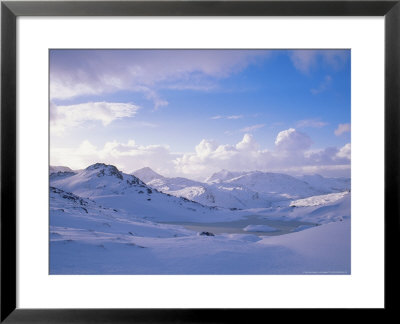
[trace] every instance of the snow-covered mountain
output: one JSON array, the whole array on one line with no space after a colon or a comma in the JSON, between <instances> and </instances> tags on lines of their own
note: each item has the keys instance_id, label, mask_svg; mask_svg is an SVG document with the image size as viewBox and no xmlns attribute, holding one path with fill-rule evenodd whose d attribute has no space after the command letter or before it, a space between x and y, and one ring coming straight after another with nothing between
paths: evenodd
<instances>
[{"instance_id":1,"label":"snow-covered mountain","mask_svg":"<svg viewBox=\"0 0 400 324\"><path fill-rule=\"evenodd\" d=\"M259 193L266 193L275 196L282 197L282 200L297 198L302 198L323 193L318 189L313 187L308 183L285 174L254 171L255 172L250 172L235 178L233 178L223 182L223 184L234 186L244 187Z\"/></svg>"},{"instance_id":2,"label":"snow-covered mountain","mask_svg":"<svg viewBox=\"0 0 400 324\"><path fill-rule=\"evenodd\" d=\"M208 206L215 206L227 208L244 209L250 207L267 207L272 199L267 194L261 194L243 187L225 186L212 185L194 181L183 178L165 178L163 179L156 179L149 182L148 185L161 191L179 197L184 197Z\"/></svg>"},{"instance_id":3,"label":"snow-covered mountain","mask_svg":"<svg viewBox=\"0 0 400 324\"><path fill-rule=\"evenodd\" d=\"M336 193L332 193L324 195L314 196L297 200L291 201L289 205L289 206L294 207L306 207L315 206L326 205L330 203L333 203L349 195L349 191L344 191L342 192Z\"/></svg>"},{"instance_id":4,"label":"snow-covered mountain","mask_svg":"<svg viewBox=\"0 0 400 324\"><path fill-rule=\"evenodd\" d=\"M73 172L73 170L68 167L64 166L50 166L49 169L49 174L51 174L61 172Z\"/></svg>"},{"instance_id":5,"label":"snow-covered mountain","mask_svg":"<svg viewBox=\"0 0 400 324\"><path fill-rule=\"evenodd\" d=\"M50 178L50 184L55 187L71 192L83 197L93 197L114 194L122 194L127 190L136 185L141 186L146 186L143 182L134 176L124 174L118 170L115 166L110 165L106 165L102 163L96 163L79 172L76 173L68 177L58 178Z\"/></svg>"},{"instance_id":6,"label":"snow-covered mountain","mask_svg":"<svg viewBox=\"0 0 400 324\"><path fill-rule=\"evenodd\" d=\"M72 239L72 235L79 235L81 240L87 241L94 244L101 239L107 241L114 241L115 239L112 234L118 234L119 239L117 243L129 243L134 240L134 236L160 237L173 237L167 225L161 228L158 224L133 215L116 208L112 208L104 207L94 200L80 197L74 194L54 187L50 187L50 212L51 218L50 231L50 235L53 241L58 241L68 239ZM175 229L172 233L181 232L186 232ZM87 233L82 233L82 229L86 229Z\"/></svg>"},{"instance_id":7,"label":"snow-covered mountain","mask_svg":"<svg viewBox=\"0 0 400 324\"><path fill-rule=\"evenodd\" d=\"M50 244L50 274L57 274L186 274L300 274L309 271L350 274L350 221L344 216L337 222L316 226L312 224L299 226L289 234L273 236L257 236L260 230L264 232L277 233L278 229L266 224L243 224L242 234L219 234L215 236L202 236L192 230L177 225L158 223L127 213L120 209L103 207L97 201L80 197L71 193L50 186L50 226L49 230ZM301 217L301 211L306 209L312 221L317 217L323 220L324 213L339 215L348 215L348 199L342 200L334 205L329 205L330 209L313 207L294 208L289 217L295 219ZM286 219L285 224L291 222Z\"/></svg>"},{"instance_id":8,"label":"snow-covered mountain","mask_svg":"<svg viewBox=\"0 0 400 324\"><path fill-rule=\"evenodd\" d=\"M232 172L224 169L220 171L213 174L208 178L204 181L207 183L219 183L238 177L246 173L247 172Z\"/></svg>"},{"instance_id":9,"label":"snow-covered mountain","mask_svg":"<svg viewBox=\"0 0 400 324\"><path fill-rule=\"evenodd\" d=\"M182 178L168 178L155 174L150 170L143 170L142 175L152 178L147 184L134 175L125 174L112 165L97 163L83 170L75 171L59 171L50 175L50 274L284 274L301 274L307 271L328 271L350 273L350 191L309 197L301 199L286 198L290 195L273 192L254 192L250 187L270 191L274 182L280 185L277 191L301 190L307 185L304 181L283 175L276 175L247 173L215 183L204 183ZM244 206L256 206L245 210L234 210L210 207L187 199L184 196L231 206L239 201ZM156 190L156 186L163 189L183 196L178 197ZM263 188L256 177L269 179ZM282 197L287 200L268 205L264 205Z\"/></svg>"},{"instance_id":10,"label":"snow-covered mountain","mask_svg":"<svg viewBox=\"0 0 400 324\"><path fill-rule=\"evenodd\" d=\"M308 183L313 187L317 189L326 193L340 192L350 190L351 188L351 182L350 178L327 178L317 174L312 175L304 175L298 178Z\"/></svg>"},{"instance_id":11,"label":"snow-covered mountain","mask_svg":"<svg viewBox=\"0 0 400 324\"><path fill-rule=\"evenodd\" d=\"M173 196L198 203L205 206L233 209L264 208L274 206L284 206L292 201L322 195L347 191L350 189L350 180L343 178L325 178L319 175L296 177L284 174L255 171L247 172L232 172L223 170L212 175L205 183L181 177L167 178L147 167L136 171L131 174L126 174L118 170L115 166L97 163L79 171L59 171L50 175L50 182L52 186L74 193L80 196L93 198L120 195L132 195L143 192L153 192L156 196L165 193L170 200ZM70 170L68 167L61 170Z\"/></svg>"},{"instance_id":12,"label":"snow-covered mountain","mask_svg":"<svg viewBox=\"0 0 400 324\"><path fill-rule=\"evenodd\" d=\"M156 179L163 179L165 178L161 175L155 172L155 171L148 167L144 167L144 168L137 170L131 174L133 175L140 179L147 184L149 182Z\"/></svg>"},{"instance_id":13,"label":"snow-covered mountain","mask_svg":"<svg viewBox=\"0 0 400 324\"><path fill-rule=\"evenodd\" d=\"M49 171L50 182L51 181L58 180L66 178L72 176L76 174L77 173L68 167L62 166L50 166Z\"/></svg>"},{"instance_id":14,"label":"snow-covered mountain","mask_svg":"<svg viewBox=\"0 0 400 324\"><path fill-rule=\"evenodd\" d=\"M350 179L343 179L325 178L321 176L305 176L303 179L284 174L255 171L247 172L232 172L225 170L215 173L207 179L205 183L180 177L170 178L165 177L155 172L149 168L144 168L134 172L134 174L149 186L163 192L179 197L183 197L200 203L204 205L240 209L267 207L274 203L282 201L286 201L348 190L350 189Z\"/></svg>"},{"instance_id":15,"label":"snow-covered mountain","mask_svg":"<svg viewBox=\"0 0 400 324\"><path fill-rule=\"evenodd\" d=\"M158 174L149 168L137 170L133 173L146 183L150 187L177 197L183 197L207 206L220 207L234 209L244 209L250 207L267 207L274 198L270 195L256 192L245 187L228 185L220 186L219 183L204 183L181 177L167 178ZM278 200L283 198L279 197Z\"/></svg>"},{"instance_id":16,"label":"snow-covered mountain","mask_svg":"<svg viewBox=\"0 0 400 324\"><path fill-rule=\"evenodd\" d=\"M231 172L226 170L222 170L210 176L205 182L211 184L217 184L226 183L237 184L258 190L255 191L264 192L278 192L285 191L284 186L288 185L294 189L307 189L307 187L311 187L314 191L326 194L334 192L340 192L350 190L351 182L350 178L327 178L317 174L311 175L304 175L295 177L285 174L265 172L256 171L242 172Z\"/></svg>"},{"instance_id":17,"label":"snow-covered mountain","mask_svg":"<svg viewBox=\"0 0 400 324\"><path fill-rule=\"evenodd\" d=\"M55 188L72 193L83 198L89 198L104 206L115 208L115 206L131 214L153 219L186 219L196 211L200 214L208 212L214 208L189 200L184 197L177 197L164 193L160 192L156 189L150 187L133 175L126 174L120 171L114 166L101 163L97 163L70 176L61 178L54 178L50 177L50 185Z\"/></svg>"}]
</instances>

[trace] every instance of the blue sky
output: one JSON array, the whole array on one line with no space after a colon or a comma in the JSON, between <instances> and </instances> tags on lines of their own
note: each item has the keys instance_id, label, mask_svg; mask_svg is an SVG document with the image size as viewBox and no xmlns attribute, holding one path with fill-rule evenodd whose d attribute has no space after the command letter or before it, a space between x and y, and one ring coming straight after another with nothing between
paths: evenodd
<instances>
[{"instance_id":1,"label":"blue sky","mask_svg":"<svg viewBox=\"0 0 400 324\"><path fill-rule=\"evenodd\" d=\"M98 161L114 164L128 173L146 165L166 175L177 175L201 179L220 169L243 170L260 170L295 174L318 173L330 176L350 176L351 54L348 50L50 50L50 108L51 164L81 168Z\"/></svg>"}]
</instances>

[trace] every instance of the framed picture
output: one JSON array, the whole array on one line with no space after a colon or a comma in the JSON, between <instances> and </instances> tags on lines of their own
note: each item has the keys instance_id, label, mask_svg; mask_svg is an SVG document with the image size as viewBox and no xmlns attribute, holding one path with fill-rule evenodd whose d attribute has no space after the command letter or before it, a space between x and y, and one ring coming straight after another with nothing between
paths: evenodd
<instances>
[{"instance_id":1,"label":"framed picture","mask_svg":"<svg viewBox=\"0 0 400 324\"><path fill-rule=\"evenodd\" d=\"M393 259L398 246L399 80L399 1L252 1L128 1L124 2L4 1L2 5L1 189L1 321L11 322L200 322L234 322L236 314L261 315L270 308L372 308L393 309L394 301L389 295L399 286Z\"/></svg>"},{"instance_id":2,"label":"framed picture","mask_svg":"<svg viewBox=\"0 0 400 324\"><path fill-rule=\"evenodd\" d=\"M351 194L350 85L351 49L318 50L220 49L50 49L50 256L49 263L50 275L98 274L105 275L256 275L351 274L350 245ZM310 133L323 139L321 146L330 141L332 146L311 151L315 140ZM94 140L104 144L103 148L95 148ZM280 106L280 112L269 106ZM320 236L320 231L324 231L324 241ZM288 91L293 95L286 101Z\"/></svg>"}]
</instances>

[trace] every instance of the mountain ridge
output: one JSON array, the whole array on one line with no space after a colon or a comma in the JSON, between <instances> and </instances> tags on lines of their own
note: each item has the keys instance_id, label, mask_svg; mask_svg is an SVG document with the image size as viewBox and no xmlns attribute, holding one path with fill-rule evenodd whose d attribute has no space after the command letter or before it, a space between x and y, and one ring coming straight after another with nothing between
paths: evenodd
<instances>
[{"instance_id":1,"label":"mountain ridge","mask_svg":"<svg viewBox=\"0 0 400 324\"><path fill-rule=\"evenodd\" d=\"M211 175L206 182L195 181L182 177L165 177L148 167L139 169L129 174L124 173L114 166L101 163L95 163L80 171L61 171L51 174L50 180L55 186L78 194L85 197L91 197L129 193L131 187L135 185L145 187L150 190L155 190L161 193L195 202L204 206L234 209L241 209L269 207L277 203L350 190L350 179L342 178L328 178L318 175L306 175L298 177L280 173L253 171L232 172L224 169Z\"/></svg>"}]
</instances>

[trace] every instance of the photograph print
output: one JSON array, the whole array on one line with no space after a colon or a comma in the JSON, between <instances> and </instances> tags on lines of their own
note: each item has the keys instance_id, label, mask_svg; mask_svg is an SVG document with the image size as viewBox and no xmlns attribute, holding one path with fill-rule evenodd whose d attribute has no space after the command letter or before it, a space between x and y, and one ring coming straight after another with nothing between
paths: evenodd
<instances>
[{"instance_id":1,"label":"photograph print","mask_svg":"<svg viewBox=\"0 0 400 324\"><path fill-rule=\"evenodd\" d=\"M257 49L175 49L49 49L49 274L54 275L192 275L256 275L351 275L351 51L346 49L313 49L279 50Z\"/></svg>"}]
</instances>

